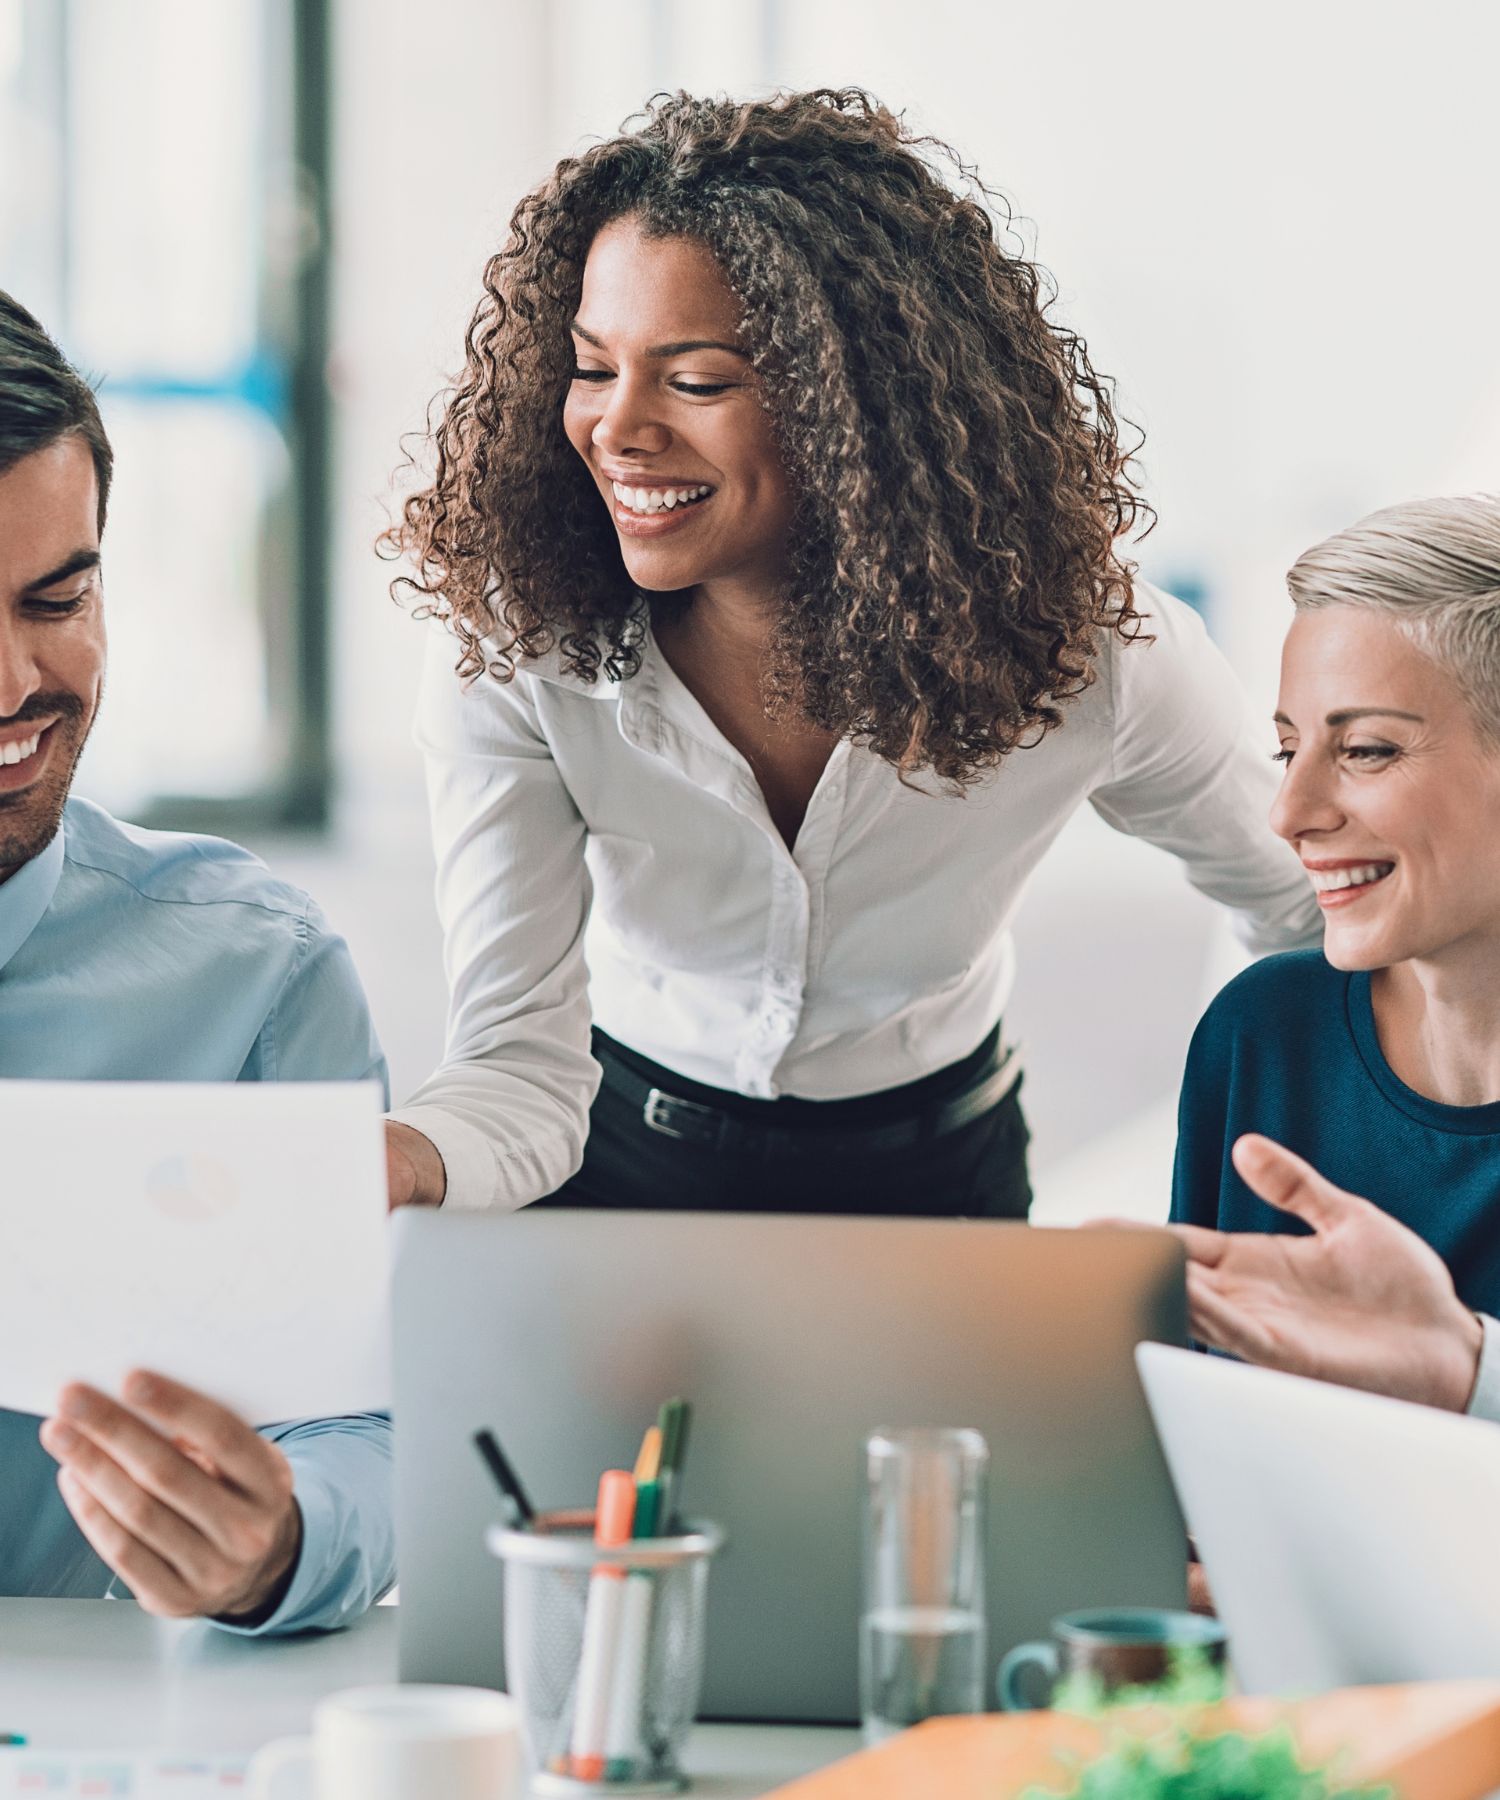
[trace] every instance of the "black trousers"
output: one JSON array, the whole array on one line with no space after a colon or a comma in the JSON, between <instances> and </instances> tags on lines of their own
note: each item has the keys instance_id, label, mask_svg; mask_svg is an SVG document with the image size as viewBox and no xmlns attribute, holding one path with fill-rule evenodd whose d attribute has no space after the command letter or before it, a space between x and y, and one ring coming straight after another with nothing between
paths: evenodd
<instances>
[{"instance_id":1,"label":"black trousers","mask_svg":"<svg viewBox=\"0 0 1500 1800\"><path fill-rule=\"evenodd\" d=\"M1025 1155L1029 1134L1019 1102L1020 1080L992 1109L956 1129L895 1149L859 1149L858 1129L919 1116L974 1084L975 1072L993 1051L994 1034L969 1057L908 1086L846 1101L756 1100L703 1086L649 1061L596 1031L592 1046L605 1074L592 1110L583 1166L574 1178L538 1204L596 1208L1026 1218L1031 1198ZM645 1123L642 1099L646 1087L721 1110L752 1129L732 1151L670 1137ZM763 1125L795 1130L807 1146L792 1152L756 1153L753 1128ZM837 1131L838 1148L819 1149L818 1132Z\"/></svg>"}]
</instances>

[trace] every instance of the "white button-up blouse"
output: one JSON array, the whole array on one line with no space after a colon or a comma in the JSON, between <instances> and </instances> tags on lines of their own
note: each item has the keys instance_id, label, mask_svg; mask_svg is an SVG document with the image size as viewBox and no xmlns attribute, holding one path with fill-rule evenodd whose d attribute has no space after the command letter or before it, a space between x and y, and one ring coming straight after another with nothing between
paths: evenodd
<instances>
[{"instance_id":1,"label":"white button-up blouse","mask_svg":"<svg viewBox=\"0 0 1500 1800\"><path fill-rule=\"evenodd\" d=\"M1195 887L1239 913L1241 934L1257 953L1319 942L1321 918L1297 859L1266 825L1276 777L1231 671L1193 613L1168 595L1137 585L1151 640L1106 639L1092 687L1066 706L1063 724L955 797L928 776L913 789L869 751L844 741L831 754L791 850L777 832L753 775L648 637L638 673L622 682L582 683L545 658L504 684L487 675L460 684L455 639L433 627L416 724L426 762L450 1003L445 1059L395 1116L429 1136L446 1164L448 1206L515 1208L552 1191L578 1169L600 1071L589 1050L590 1019L626 1046L701 1083L755 1097L845 1098L923 1077L972 1051L1001 1014L1013 982L1012 920L1031 872L1072 812L1086 799L1110 824L1178 855Z\"/></svg>"}]
</instances>

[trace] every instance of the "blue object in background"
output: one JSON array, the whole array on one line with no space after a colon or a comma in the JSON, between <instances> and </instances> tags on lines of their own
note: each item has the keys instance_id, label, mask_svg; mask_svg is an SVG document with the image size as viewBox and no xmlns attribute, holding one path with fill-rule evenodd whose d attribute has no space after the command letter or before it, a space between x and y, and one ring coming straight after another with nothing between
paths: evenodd
<instances>
[{"instance_id":1,"label":"blue object in background","mask_svg":"<svg viewBox=\"0 0 1500 1800\"><path fill-rule=\"evenodd\" d=\"M1192 608L1204 619L1206 624L1211 624L1213 611L1212 590L1207 580L1200 572L1189 570L1180 570L1163 575L1157 584Z\"/></svg>"}]
</instances>

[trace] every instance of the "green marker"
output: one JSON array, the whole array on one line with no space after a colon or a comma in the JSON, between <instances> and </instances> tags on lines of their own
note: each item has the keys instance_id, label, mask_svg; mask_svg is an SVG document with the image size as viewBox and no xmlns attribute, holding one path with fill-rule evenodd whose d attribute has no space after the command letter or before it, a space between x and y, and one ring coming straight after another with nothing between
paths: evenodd
<instances>
[{"instance_id":1,"label":"green marker","mask_svg":"<svg viewBox=\"0 0 1500 1800\"><path fill-rule=\"evenodd\" d=\"M691 1413L689 1402L675 1397L662 1406L658 1421L662 1434L662 1447L657 1484L659 1490L657 1522L663 1535L670 1535L677 1527L676 1490L679 1483L687 1442Z\"/></svg>"},{"instance_id":2,"label":"green marker","mask_svg":"<svg viewBox=\"0 0 1500 1800\"><path fill-rule=\"evenodd\" d=\"M657 1535L656 1530L660 1497L660 1487L656 1478L637 1483L636 1494L636 1510L632 1536L637 1539L648 1539Z\"/></svg>"}]
</instances>

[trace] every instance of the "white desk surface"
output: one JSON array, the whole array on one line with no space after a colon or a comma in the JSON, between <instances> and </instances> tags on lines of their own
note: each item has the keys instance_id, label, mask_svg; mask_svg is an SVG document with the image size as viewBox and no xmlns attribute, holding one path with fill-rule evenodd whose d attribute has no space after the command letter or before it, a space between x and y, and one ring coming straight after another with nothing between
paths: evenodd
<instances>
[{"instance_id":1,"label":"white desk surface","mask_svg":"<svg viewBox=\"0 0 1500 1800\"><path fill-rule=\"evenodd\" d=\"M22 1733L32 1748L65 1750L120 1749L248 1753L275 1736L305 1733L315 1701L339 1688L396 1679L396 1608L376 1608L350 1630L326 1636L277 1641L238 1639L204 1624L156 1621L126 1601L0 1599L0 1732ZM803 1726L708 1725L695 1727L685 1759L695 1793L716 1800L745 1800L859 1748L857 1731Z\"/></svg>"}]
</instances>

